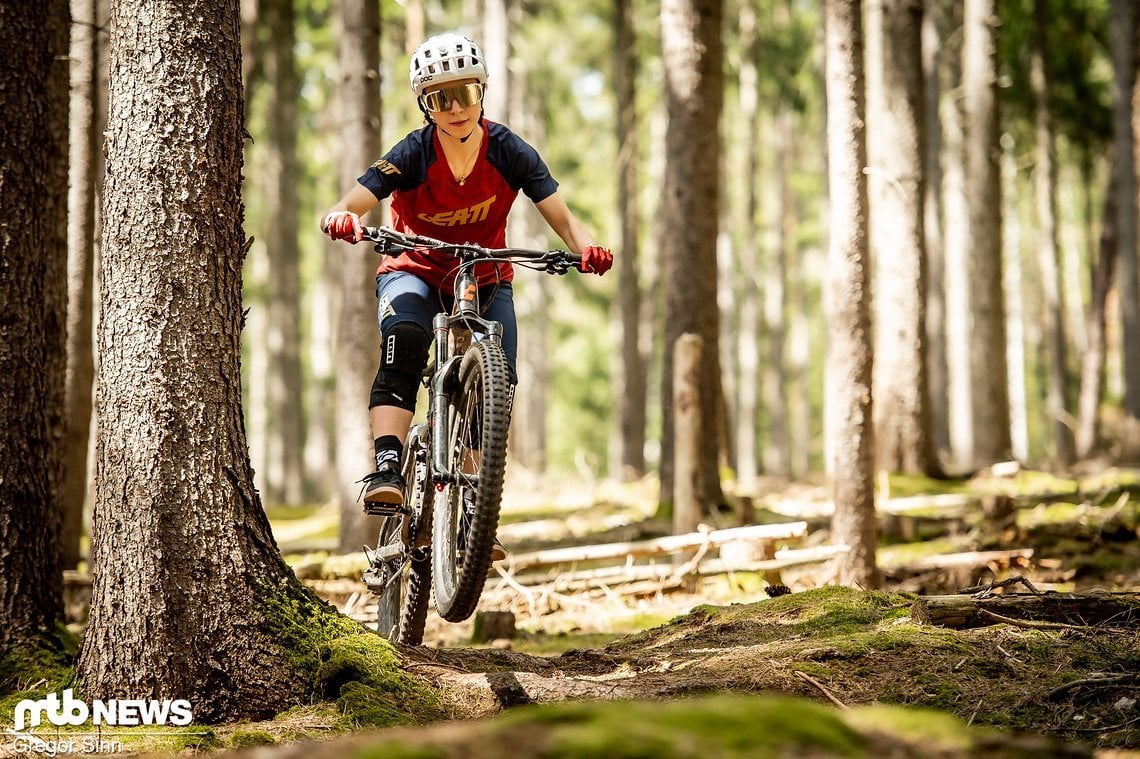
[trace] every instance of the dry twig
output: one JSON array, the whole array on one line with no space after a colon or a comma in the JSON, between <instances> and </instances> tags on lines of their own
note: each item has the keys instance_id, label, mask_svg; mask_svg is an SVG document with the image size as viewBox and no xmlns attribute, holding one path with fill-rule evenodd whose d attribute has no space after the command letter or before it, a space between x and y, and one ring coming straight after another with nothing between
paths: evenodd
<instances>
[{"instance_id":1,"label":"dry twig","mask_svg":"<svg viewBox=\"0 0 1140 759\"><path fill-rule=\"evenodd\" d=\"M846 710L850 707L834 696L828 689L815 679L809 675L801 671L795 670L795 674L799 677L817 688L833 703L842 710Z\"/></svg>"}]
</instances>

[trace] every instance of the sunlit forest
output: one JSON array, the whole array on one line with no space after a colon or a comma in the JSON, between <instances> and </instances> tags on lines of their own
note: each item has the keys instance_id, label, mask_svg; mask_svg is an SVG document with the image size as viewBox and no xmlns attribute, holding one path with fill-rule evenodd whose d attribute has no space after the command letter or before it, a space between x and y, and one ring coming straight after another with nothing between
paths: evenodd
<instances>
[{"instance_id":1,"label":"sunlit forest","mask_svg":"<svg viewBox=\"0 0 1140 759\"><path fill-rule=\"evenodd\" d=\"M523 332L521 397L528 400L515 420L513 459L525 466L622 477L620 401L645 404L643 470L652 470L661 458L662 241L689 221L662 214L666 119L660 24L652 4L633 2L628 41L632 102L615 92L614 10L611 3L428 3L382 3L378 112L369 124L384 149L423 122L405 82L409 51L421 35L456 29L480 39L507 79L490 82L486 118L503 121L539 146L577 214L623 257L636 257L631 268L641 301L637 351L647 373L643 397L632 397L622 383L622 295L618 275L601 280L521 278L516 287ZM705 127L721 133L716 282L726 434L722 448L724 471L747 482L757 474L797 477L824 470L824 358L826 354L828 207L821 15L817 2L727 3L723 36L723 116L708 112ZM254 238L246 268L248 324L244 342L247 417L255 469L263 493L283 498L284 474L304 456L305 500L328 494L334 413L330 394L337 369L365 357L341 355L335 348L336 273L368 253L323 240L315 221L366 166L346 166L338 132L345 109L337 104L337 28L330 3L299 2L290 23L295 85L285 84L271 71L286 40L265 11L257 21L251 70L245 193L247 233ZM1007 2L1001 8L997 87L1000 109L1002 248L1010 401L1010 455L1025 462L1072 462L1071 444L1058 449L1051 393L1062 393L1062 427L1076 428L1081 357L1088 352L1093 275L1103 247L1105 198L1112 168L1112 65L1107 2L1070 3L1047 22L1049 87L1045 102L1052 126L1054 264L1040 257L1036 91L1031 81L1036 45L1032 2ZM946 343L955 303L948 271L961 215L961 161L953 151L962 141L960 72L961 6L935 3L924 21L925 81L927 346L934 442L948 470L966 471L976 463L955 455L950 438L949 384L963 351ZM1115 421L1124 398L1118 289L1107 292L1104 406ZM625 138L638 185L623 212L638 223L626 231L619 202L619 116L629 109L636 132ZM270 170L280 147L273 134L286 109L294 111L296 158L287 177ZM296 249L270 253L269 246L281 211L296 217ZM1061 388L1050 386L1051 329L1060 331L1064 362ZM871 256L888 260L899 253L892 246L872 244ZM276 350L296 350L295 365L274 363ZM872 183L891 181L871 162L866 171ZM542 227L535 242L556 247L561 243ZM524 219L511 232L533 236ZM285 340L283 319L297 332Z\"/></svg>"}]
</instances>

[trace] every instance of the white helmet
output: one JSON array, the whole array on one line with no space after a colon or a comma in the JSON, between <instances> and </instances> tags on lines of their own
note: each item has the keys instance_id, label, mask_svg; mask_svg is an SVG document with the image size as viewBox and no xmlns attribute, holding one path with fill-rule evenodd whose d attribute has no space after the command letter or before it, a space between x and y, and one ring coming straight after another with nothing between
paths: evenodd
<instances>
[{"instance_id":1,"label":"white helmet","mask_svg":"<svg viewBox=\"0 0 1140 759\"><path fill-rule=\"evenodd\" d=\"M466 36L450 32L431 37L422 43L411 56L409 71L411 87L417 97L421 96L429 85L444 83L475 77L481 84L487 83L487 69L483 53L477 44Z\"/></svg>"}]
</instances>

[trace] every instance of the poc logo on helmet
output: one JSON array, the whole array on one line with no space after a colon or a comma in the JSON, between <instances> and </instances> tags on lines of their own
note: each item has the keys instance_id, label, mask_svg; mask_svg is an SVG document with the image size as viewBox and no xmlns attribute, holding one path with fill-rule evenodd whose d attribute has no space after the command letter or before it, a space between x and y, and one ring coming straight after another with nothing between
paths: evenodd
<instances>
[{"instance_id":1,"label":"poc logo on helmet","mask_svg":"<svg viewBox=\"0 0 1140 759\"><path fill-rule=\"evenodd\" d=\"M171 700L112 699L108 701L96 700L89 705L84 701L74 698L72 689L65 689L60 699L59 694L51 693L45 698L37 700L25 699L17 703L14 714L15 732L40 725L45 716L48 722L56 726L80 726L90 721L97 725L134 726L140 725L164 725L187 726L193 721L192 705L185 699Z\"/></svg>"}]
</instances>

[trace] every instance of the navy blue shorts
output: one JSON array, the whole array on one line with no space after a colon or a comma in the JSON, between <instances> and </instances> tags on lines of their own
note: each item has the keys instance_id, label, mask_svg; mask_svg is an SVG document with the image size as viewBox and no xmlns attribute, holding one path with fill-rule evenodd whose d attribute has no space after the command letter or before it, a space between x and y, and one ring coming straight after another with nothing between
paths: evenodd
<instances>
[{"instance_id":1,"label":"navy blue shorts","mask_svg":"<svg viewBox=\"0 0 1140 759\"><path fill-rule=\"evenodd\" d=\"M427 334L432 335L432 321L435 313L451 311L454 298L450 290L442 293L417 276L407 272L390 272L376 276L376 292L378 303L377 317L379 330L384 338L394 325L403 322L410 322L421 326ZM516 366L517 350L517 326L511 283L484 286L478 293L483 318L502 323L502 346L510 368L512 383L517 382Z\"/></svg>"}]
</instances>

